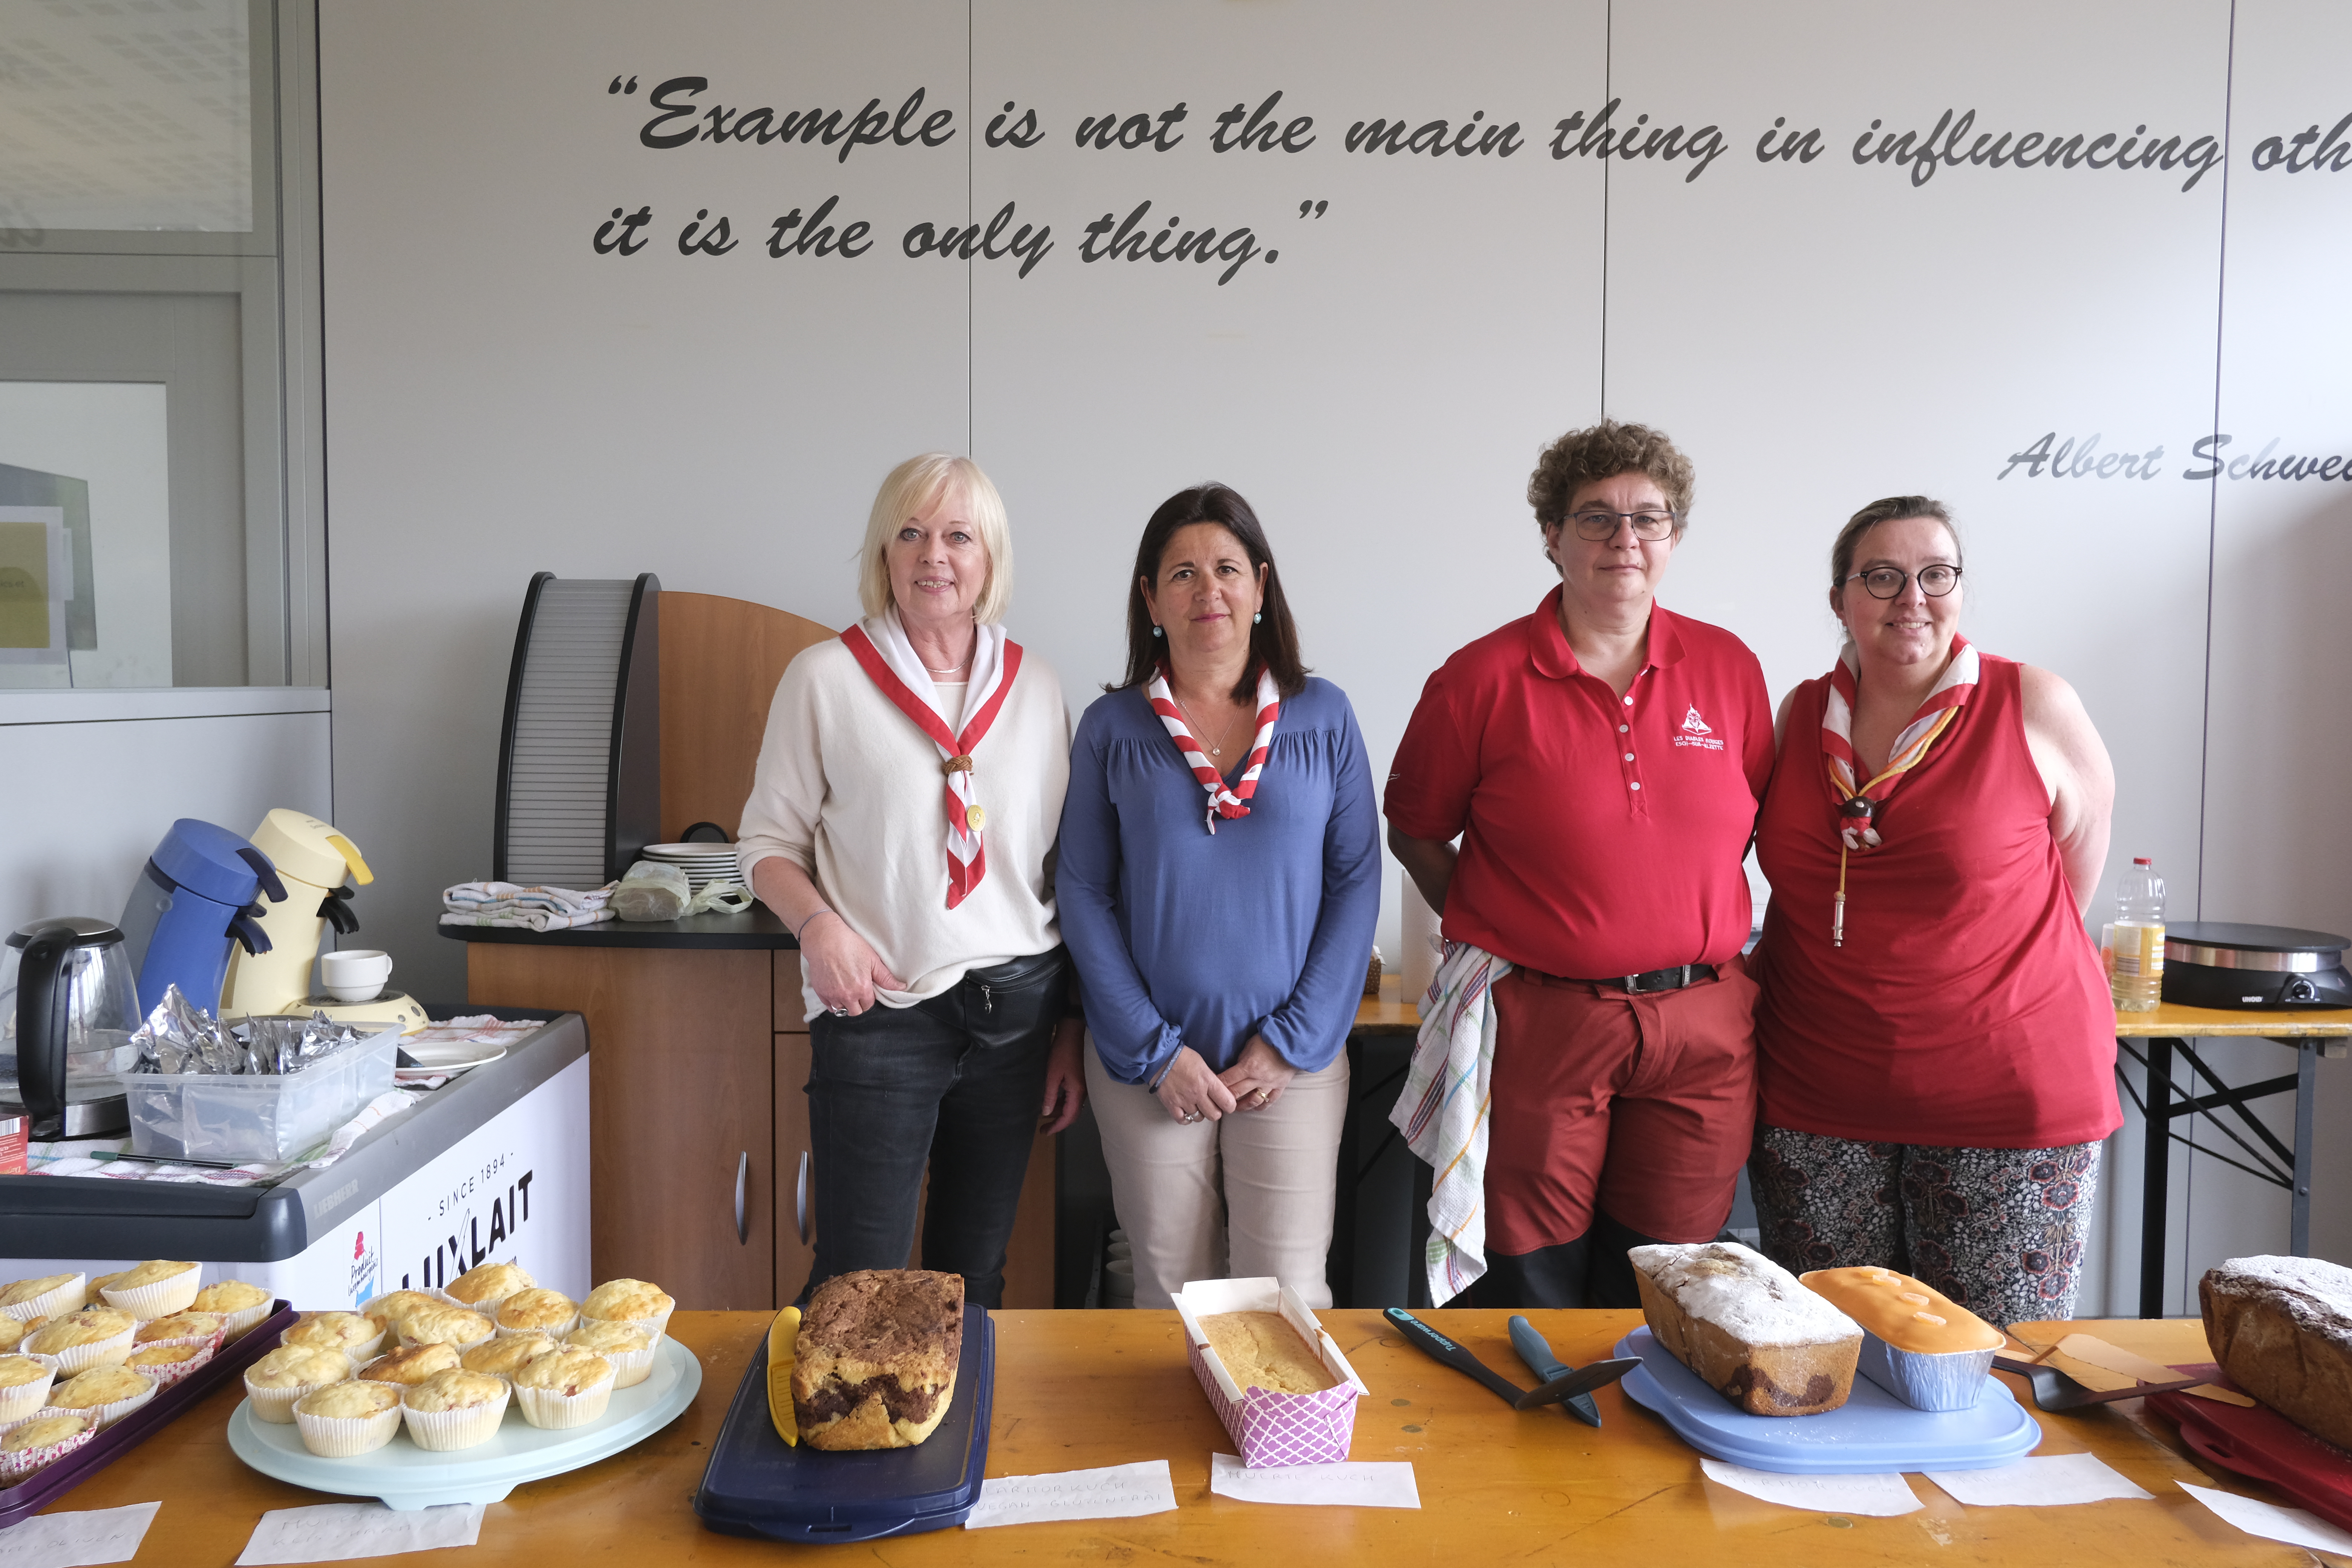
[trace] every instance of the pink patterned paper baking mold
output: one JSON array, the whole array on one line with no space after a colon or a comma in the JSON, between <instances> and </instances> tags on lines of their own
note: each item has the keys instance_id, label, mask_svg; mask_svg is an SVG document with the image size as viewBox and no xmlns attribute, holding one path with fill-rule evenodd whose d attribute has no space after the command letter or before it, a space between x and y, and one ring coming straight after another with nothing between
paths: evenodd
<instances>
[{"instance_id":1,"label":"pink patterned paper baking mold","mask_svg":"<svg viewBox=\"0 0 2352 1568\"><path fill-rule=\"evenodd\" d=\"M1205 1359L1203 1346L1188 1342L1188 1359L1220 1421L1237 1446L1247 1467L1261 1468L1343 1462L1349 1458L1358 1394L1354 1387L1345 1383L1314 1394L1286 1394L1249 1387L1239 1403L1227 1398Z\"/></svg>"}]
</instances>

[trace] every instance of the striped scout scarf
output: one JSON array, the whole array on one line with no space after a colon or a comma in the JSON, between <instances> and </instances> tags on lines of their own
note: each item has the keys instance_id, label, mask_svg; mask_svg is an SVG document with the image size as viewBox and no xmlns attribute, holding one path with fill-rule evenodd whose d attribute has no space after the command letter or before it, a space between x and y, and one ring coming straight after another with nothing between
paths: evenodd
<instances>
[{"instance_id":1,"label":"striped scout scarf","mask_svg":"<svg viewBox=\"0 0 2352 1568\"><path fill-rule=\"evenodd\" d=\"M932 676L914 652L893 607L844 631L840 638L882 692L932 741L941 756L949 879L946 906L953 910L982 881L986 871L982 833L987 814L975 799L973 752L992 724L1019 671L1024 651L998 626L980 625L957 731L951 731Z\"/></svg>"},{"instance_id":2,"label":"striped scout scarf","mask_svg":"<svg viewBox=\"0 0 2352 1568\"><path fill-rule=\"evenodd\" d=\"M1884 840L1875 826L1879 810L1906 773L1925 759L1934 742L1950 727L1979 682L1979 656L1965 637L1955 633L1948 667L1915 715L1893 742L1885 769L1857 786L1857 762L1851 743L1851 726L1857 689L1858 650L1848 639L1830 674L1831 688L1824 705L1821 737L1828 784L1840 818L1841 861L1833 919L1832 945L1842 946L1847 856L1877 848Z\"/></svg>"},{"instance_id":3,"label":"striped scout scarf","mask_svg":"<svg viewBox=\"0 0 2352 1568\"><path fill-rule=\"evenodd\" d=\"M1257 722L1246 765L1236 785L1230 789L1191 730L1171 690L1169 668L1164 659L1146 689L1150 705L1208 797L1205 819L1207 829L1213 836L1219 817L1232 819L1249 816L1249 805L1265 762L1270 737L1279 715L1279 689L1269 669L1261 664L1256 679Z\"/></svg>"}]
</instances>

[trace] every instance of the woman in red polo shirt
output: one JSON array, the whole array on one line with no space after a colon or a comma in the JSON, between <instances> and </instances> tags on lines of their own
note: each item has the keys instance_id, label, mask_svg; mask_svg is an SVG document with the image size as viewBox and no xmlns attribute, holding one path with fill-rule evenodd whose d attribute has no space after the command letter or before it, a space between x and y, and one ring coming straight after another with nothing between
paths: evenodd
<instances>
[{"instance_id":1,"label":"woman in red polo shirt","mask_svg":"<svg viewBox=\"0 0 2352 1568\"><path fill-rule=\"evenodd\" d=\"M1985 1318L2000 1323L2071 1317L2093 1205L2101 1141L2118 1125L2113 1008L2083 919L2106 858L2115 776L2105 747L2075 692L2054 674L1978 651L1957 630L1964 598L1959 545L1946 509L1927 497L1877 500L1853 517L1833 543L1829 599L1848 637L1831 674L1793 689L1780 710L1780 759L1759 826L1758 856L1773 889L1756 962L1765 994L1757 1020L1762 1099L1752 1172L1765 1250L1791 1270L1867 1265L1909 1271Z\"/></svg>"},{"instance_id":2,"label":"woman in red polo shirt","mask_svg":"<svg viewBox=\"0 0 2352 1568\"><path fill-rule=\"evenodd\" d=\"M1771 763L1769 705L1759 661L1732 634L1658 607L1654 593L1683 535L1693 488L1692 465L1660 431L1608 420L1562 437L1544 452L1528 489L1547 555L1561 580L1532 613L1460 649L1429 679L1396 754L1385 798L1390 847L1442 919L1444 938L1491 952L1509 971L1490 988L1496 1025L1484 1184L1485 1265L1472 1304L1521 1307L1638 1306L1625 1248L1644 1243L1711 1241L1728 1215L1754 1120L1753 985L1740 958L1752 911L1742 864Z\"/></svg>"}]
</instances>

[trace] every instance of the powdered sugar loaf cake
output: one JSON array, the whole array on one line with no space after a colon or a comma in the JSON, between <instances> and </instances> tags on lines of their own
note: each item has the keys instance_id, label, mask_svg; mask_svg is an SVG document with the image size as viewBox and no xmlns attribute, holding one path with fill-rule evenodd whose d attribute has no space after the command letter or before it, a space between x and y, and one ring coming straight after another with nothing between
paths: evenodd
<instances>
[{"instance_id":1,"label":"powdered sugar loaf cake","mask_svg":"<svg viewBox=\"0 0 2352 1568\"><path fill-rule=\"evenodd\" d=\"M2230 1260L2203 1275L2200 1288L2201 1312L2213 1358L2239 1388L2318 1437L2352 1449L2352 1269L2322 1259L2259 1255Z\"/></svg>"},{"instance_id":2,"label":"powdered sugar loaf cake","mask_svg":"<svg viewBox=\"0 0 2352 1568\"><path fill-rule=\"evenodd\" d=\"M1850 1395L1864 1337L1860 1326L1767 1258L1738 1243L1647 1246L1629 1249L1646 1321L1653 1335L1696 1375L1750 1414L1770 1417L1816 1415L1841 1407Z\"/></svg>"}]
</instances>

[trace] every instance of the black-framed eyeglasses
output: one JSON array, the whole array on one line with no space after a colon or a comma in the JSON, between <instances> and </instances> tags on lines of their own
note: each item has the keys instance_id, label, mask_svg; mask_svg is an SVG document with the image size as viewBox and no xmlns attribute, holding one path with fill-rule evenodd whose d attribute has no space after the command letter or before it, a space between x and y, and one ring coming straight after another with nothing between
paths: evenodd
<instances>
[{"instance_id":1,"label":"black-framed eyeglasses","mask_svg":"<svg viewBox=\"0 0 2352 1568\"><path fill-rule=\"evenodd\" d=\"M1680 510L1645 510L1623 513L1598 509L1591 509L1574 512L1570 519L1579 538L1591 542L1605 542L1614 538L1621 521L1629 522L1636 539L1652 542L1666 538L1687 513Z\"/></svg>"},{"instance_id":2,"label":"black-framed eyeglasses","mask_svg":"<svg viewBox=\"0 0 2352 1568\"><path fill-rule=\"evenodd\" d=\"M1916 578L1923 595L1928 597L1947 596L1958 584L1963 571L1960 567L1937 563L1923 567L1915 574L1892 567L1879 567L1849 575L1844 581L1859 580L1873 597L1882 600L1891 600L1900 596L1907 584Z\"/></svg>"}]
</instances>

